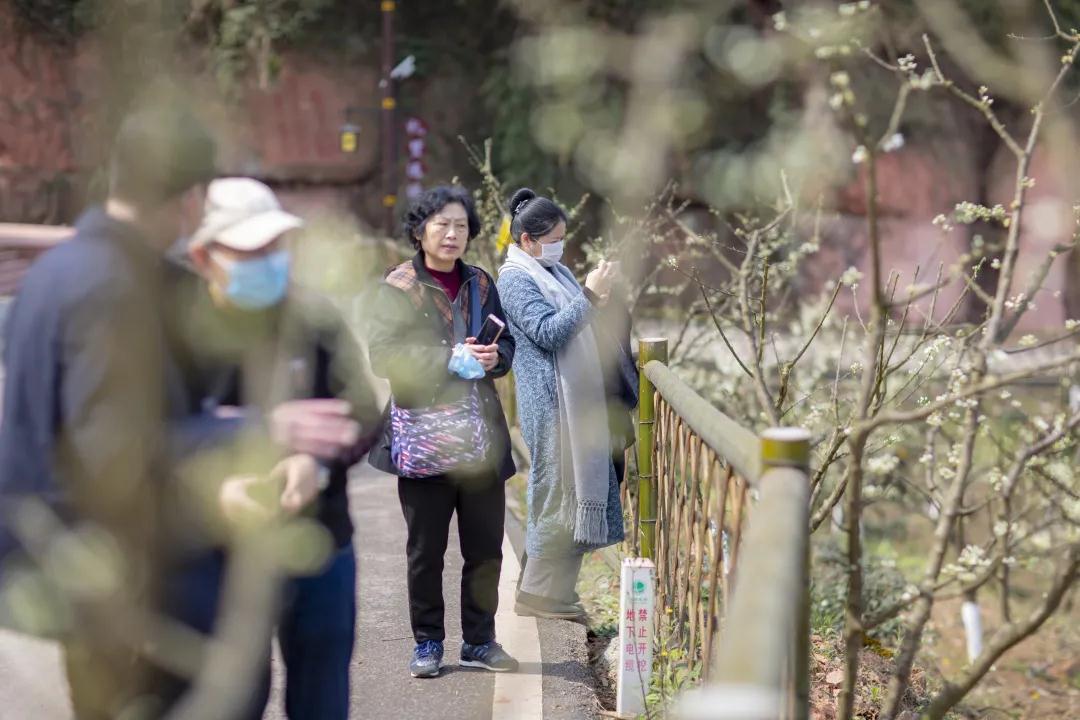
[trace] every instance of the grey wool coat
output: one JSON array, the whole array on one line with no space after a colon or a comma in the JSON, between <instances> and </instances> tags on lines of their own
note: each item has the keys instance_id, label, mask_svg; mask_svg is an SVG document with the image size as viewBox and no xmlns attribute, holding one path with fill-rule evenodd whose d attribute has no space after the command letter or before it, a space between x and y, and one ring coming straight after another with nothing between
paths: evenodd
<instances>
[{"instance_id":1,"label":"grey wool coat","mask_svg":"<svg viewBox=\"0 0 1080 720\"><path fill-rule=\"evenodd\" d=\"M613 463L608 464L609 473L607 513L608 529L607 542L589 547L573 541L573 529L559 511L565 491L572 492L573 482L561 479L560 415L555 368L555 357L560 348L594 318L594 307L583 291L561 310L556 310L530 276L521 270L507 269L497 279L497 288L516 343L513 366L521 431L530 453L530 467L527 492L528 515L526 533L526 550L530 557L563 558L616 543L624 539L624 527L618 482Z\"/></svg>"}]
</instances>

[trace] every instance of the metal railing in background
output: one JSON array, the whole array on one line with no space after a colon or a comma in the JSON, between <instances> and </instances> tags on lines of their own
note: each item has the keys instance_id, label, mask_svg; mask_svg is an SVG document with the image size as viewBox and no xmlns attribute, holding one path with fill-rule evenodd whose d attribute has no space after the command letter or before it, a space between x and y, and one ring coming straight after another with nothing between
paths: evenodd
<instances>
[{"instance_id":1,"label":"metal railing in background","mask_svg":"<svg viewBox=\"0 0 1080 720\"><path fill-rule=\"evenodd\" d=\"M657 635L669 661L684 663L689 677L699 677L722 704L743 708L742 696L753 697L759 711L719 716L717 703L710 701L710 717L806 718L808 710L809 683L808 478L809 436L803 429L777 428L757 436L710 404L666 366L666 340L643 339L638 347L641 378L638 435L638 479L634 533L640 556L654 559L657 570Z\"/></svg>"},{"instance_id":2,"label":"metal railing in background","mask_svg":"<svg viewBox=\"0 0 1080 720\"><path fill-rule=\"evenodd\" d=\"M0 296L15 295L24 274L37 256L70 238L74 231L71 227L21 224L0 223Z\"/></svg>"}]
</instances>

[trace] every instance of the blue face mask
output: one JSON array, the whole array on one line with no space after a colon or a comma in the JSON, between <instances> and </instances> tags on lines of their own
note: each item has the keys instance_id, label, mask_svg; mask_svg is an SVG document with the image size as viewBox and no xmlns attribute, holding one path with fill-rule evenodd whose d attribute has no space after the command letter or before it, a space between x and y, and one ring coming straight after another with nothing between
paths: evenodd
<instances>
[{"instance_id":1,"label":"blue face mask","mask_svg":"<svg viewBox=\"0 0 1080 720\"><path fill-rule=\"evenodd\" d=\"M238 260L225 265L229 278L225 293L229 300L238 307L247 310L265 309L278 303L285 297L289 279L290 259L289 251L281 250L262 257L245 260Z\"/></svg>"}]
</instances>

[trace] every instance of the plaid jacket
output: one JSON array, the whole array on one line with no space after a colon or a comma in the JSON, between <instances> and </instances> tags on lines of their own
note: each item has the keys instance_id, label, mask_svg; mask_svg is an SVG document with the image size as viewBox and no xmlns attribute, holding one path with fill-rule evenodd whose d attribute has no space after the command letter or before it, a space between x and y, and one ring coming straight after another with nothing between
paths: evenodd
<instances>
[{"instance_id":1,"label":"plaid jacket","mask_svg":"<svg viewBox=\"0 0 1080 720\"><path fill-rule=\"evenodd\" d=\"M414 308L420 312L423 308L426 296L431 300L444 323L449 337L453 337L453 313L450 299L446 293L426 270L418 258L414 258L391 269L385 279L387 284L405 292ZM470 317L470 296L467 285L470 281L478 283L481 306L487 305L492 285L491 277L480 268L462 263L466 272L472 274L463 281L460 295L462 315L466 318Z\"/></svg>"},{"instance_id":2,"label":"plaid jacket","mask_svg":"<svg viewBox=\"0 0 1080 720\"><path fill-rule=\"evenodd\" d=\"M493 448L491 459L492 471L502 479L510 478L514 470L505 418L493 380L510 372L516 344L511 333L504 331L497 343L499 358L498 364L479 381L465 381L450 373L447 367L455 341L452 303L447 294L426 268L422 252L411 260L398 265L389 271L373 298L368 337L371 366L376 375L388 379L395 402L401 407L416 408L429 407L457 400L476 384L492 436ZM459 262L464 281L458 296L463 316L470 317L471 288L475 285L481 306L480 318L492 314L506 323L498 292L490 275L482 269ZM376 468L396 474L390 455L390 424L385 423L383 438L371 452L370 461Z\"/></svg>"}]
</instances>

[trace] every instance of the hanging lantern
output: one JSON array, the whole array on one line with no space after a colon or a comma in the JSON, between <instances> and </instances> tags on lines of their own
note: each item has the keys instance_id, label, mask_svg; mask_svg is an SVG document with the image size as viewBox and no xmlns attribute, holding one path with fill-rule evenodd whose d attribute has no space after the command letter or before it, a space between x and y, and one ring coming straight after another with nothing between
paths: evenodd
<instances>
[{"instance_id":1,"label":"hanging lantern","mask_svg":"<svg viewBox=\"0 0 1080 720\"><path fill-rule=\"evenodd\" d=\"M357 152L358 146L358 138L360 131L360 126L352 123L346 123L341 127L340 138L340 146L343 153L351 154Z\"/></svg>"},{"instance_id":2,"label":"hanging lantern","mask_svg":"<svg viewBox=\"0 0 1080 720\"><path fill-rule=\"evenodd\" d=\"M359 143L359 135L361 131L361 126L354 121L355 108L346 108L345 115L345 123L341 126L340 133L340 148L343 153L349 154L353 154L357 152Z\"/></svg>"}]
</instances>

